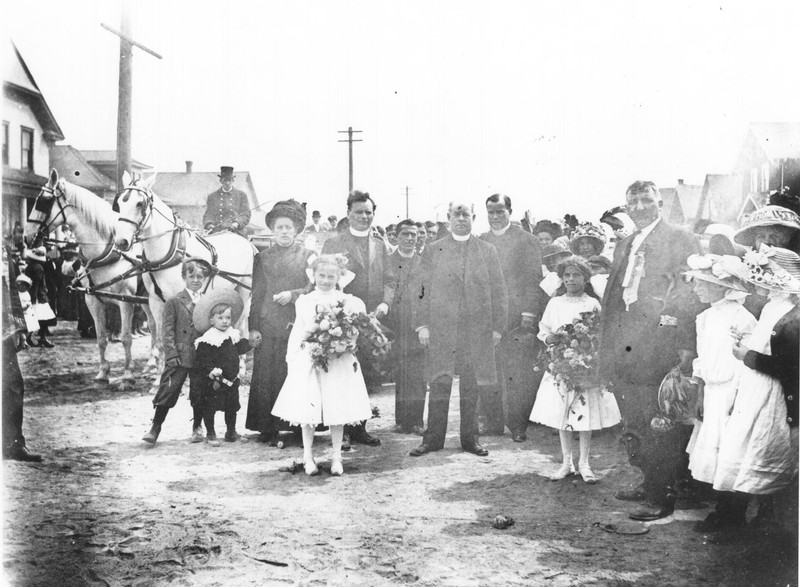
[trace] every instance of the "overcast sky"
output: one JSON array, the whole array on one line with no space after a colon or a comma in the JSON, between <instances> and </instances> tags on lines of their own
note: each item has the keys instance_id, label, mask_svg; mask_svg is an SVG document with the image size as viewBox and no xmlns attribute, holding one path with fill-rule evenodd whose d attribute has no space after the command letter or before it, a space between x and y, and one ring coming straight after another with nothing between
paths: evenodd
<instances>
[{"instance_id":1,"label":"overcast sky","mask_svg":"<svg viewBox=\"0 0 800 587\"><path fill-rule=\"evenodd\" d=\"M212 171L225 164L251 172L261 201L294 197L327 214L343 215L347 188L347 144L337 142L348 125L362 131L355 146L355 188L369 191L378 203L377 219L382 225L405 216L405 186L409 188L411 217L425 219L445 214L443 203L460 196L481 205L488 195L502 191L513 198L516 219L528 208L538 218L574 213L582 220L595 220L602 211L623 201L625 187L635 179L652 179L666 188L680 179L701 185L706 173L730 173L749 122L800 120L797 67L800 2L596 2L344 1L294 2L136 0L132 10L133 37L164 56L163 61L137 50L134 59L133 157L164 171L181 171L189 158L197 171ZM80 149L115 149L119 42L100 22L120 28L120 0L16 1L6 23L70 144Z\"/></svg>"}]
</instances>

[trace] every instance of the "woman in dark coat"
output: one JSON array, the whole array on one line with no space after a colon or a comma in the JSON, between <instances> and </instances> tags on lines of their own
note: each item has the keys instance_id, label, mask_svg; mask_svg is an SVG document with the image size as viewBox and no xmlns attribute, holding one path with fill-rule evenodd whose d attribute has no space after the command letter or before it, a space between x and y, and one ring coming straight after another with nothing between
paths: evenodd
<instances>
[{"instance_id":1,"label":"woman in dark coat","mask_svg":"<svg viewBox=\"0 0 800 587\"><path fill-rule=\"evenodd\" d=\"M46 253L43 246L26 252L27 266L24 273L31 279L30 295L39 321L39 339L37 344L29 340L29 344L45 348L53 348L53 343L46 338L50 333L48 328L57 324L55 316L49 304L45 273L45 266L47 262Z\"/></svg>"},{"instance_id":2,"label":"woman in dark coat","mask_svg":"<svg viewBox=\"0 0 800 587\"><path fill-rule=\"evenodd\" d=\"M288 339L295 316L295 301L310 283L307 273L308 260L314 253L295 241L296 235L304 230L306 218L305 209L295 200L279 201L266 216L266 224L274 233L274 244L257 255L254 260L251 305L249 318L250 342L255 347L253 372L245 428L260 432L259 441L277 445L280 420L271 414L273 407L287 374L286 356Z\"/></svg>"}]
</instances>

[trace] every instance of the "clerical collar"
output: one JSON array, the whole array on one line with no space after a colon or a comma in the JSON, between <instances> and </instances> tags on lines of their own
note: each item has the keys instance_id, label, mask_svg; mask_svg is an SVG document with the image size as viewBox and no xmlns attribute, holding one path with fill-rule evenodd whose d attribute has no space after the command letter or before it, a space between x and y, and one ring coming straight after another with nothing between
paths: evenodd
<instances>
[{"instance_id":1,"label":"clerical collar","mask_svg":"<svg viewBox=\"0 0 800 587\"><path fill-rule=\"evenodd\" d=\"M503 228L499 230L491 229L491 232L496 236L501 236L505 234L509 229L511 225L511 223L509 223Z\"/></svg>"},{"instance_id":2,"label":"clerical collar","mask_svg":"<svg viewBox=\"0 0 800 587\"><path fill-rule=\"evenodd\" d=\"M407 259L412 258L414 257L414 253L413 250L410 254L406 254L404 253L399 249L397 249L398 254L402 257Z\"/></svg>"},{"instance_id":3,"label":"clerical collar","mask_svg":"<svg viewBox=\"0 0 800 587\"><path fill-rule=\"evenodd\" d=\"M349 227L349 232L350 230L351 235L358 237L368 237L370 233L370 229L364 230L366 231L361 231L357 230L352 227Z\"/></svg>"},{"instance_id":4,"label":"clerical collar","mask_svg":"<svg viewBox=\"0 0 800 587\"><path fill-rule=\"evenodd\" d=\"M471 235L469 234L461 236L462 235L457 235L453 232L452 235L453 239L459 242L464 242L468 241Z\"/></svg>"}]
</instances>

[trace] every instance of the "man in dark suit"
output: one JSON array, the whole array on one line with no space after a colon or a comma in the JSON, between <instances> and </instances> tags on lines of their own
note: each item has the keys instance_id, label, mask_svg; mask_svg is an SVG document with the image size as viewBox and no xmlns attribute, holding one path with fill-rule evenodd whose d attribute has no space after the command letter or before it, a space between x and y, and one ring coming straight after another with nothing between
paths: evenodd
<instances>
[{"instance_id":1,"label":"man in dark suit","mask_svg":"<svg viewBox=\"0 0 800 587\"><path fill-rule=\"evenodd\" d=\"M324 243L321 254L343 253L348 259L347 269L355 274L353 281L345 287L344 291L361 299L365 304L368 312L374 312L378 319L385 317L389 312L394 297L395 280L388 257L388 252L382 239L372 234L371 228L374 218L375 204L368 192L355 191L347 198L347 203L349 227ZM352 441L373 446L380 445L380 440L367 432L363 421L359 426L345 427L345 445ZM362 368L367 389L372 392L380 383L379 375L370 356L359 353L358 358Z\"/></svg>"},{"instance_id":2,"label":"man in dark suit","mask_svg":"<svg viewBox=\"0 0 800 587\"><path fill-rule=\"evenodd\" d=\"M542 263L541 246L537 237L510 223L512 209L510 196L495 193L487 199L485 204L491 230L481 235L481 239L495 246L497 250L508 294L508 333L504 333L503 339L498 347L498 385L481 387L479 419L483 419L484 430L480 433L502 435L506 425L516 443L526 441L526 429L539 381L533 368L539 341L533 336L538 328L538 323L547 300L544 291L538 286L542 279ZM504 419L504 396L506 411Z\"/></svg>"},{"instance_id":3,"label":"man in dark suit","mask_svg":"<svg viewBox=\"0 0 800 587\"><path fill-rule=\"evenodd\" d=\"M460 406L460 439L463 450L481 456L487 456L489 451L478 442L476 411L480 385L493 385L497 383L495 349L507 327L508 298L498 255L495 247L471 235L474 212L471 204L455 201L450 204L448 213L452 234L429 245L425 259L425 271L418 294L414 320L420 343L429 346L428 380L431 384L428 425L421 445L410 452L412 457L443 449L448 421L449 402L454 374L459 376Z\"/></svg>"},{"instance_id":4,"label":"man in dark suit","mask_svg":"<svg viewBox=\"0 0 800 587\"><path fill-rule=\"evenodd\" d=\"M233 187L233 183L235 179L233 167L227 166L221 166L221 172L218 176L222 187L208 195L206 209L203 219L203 227L208 233L226 230L238 233L243 235L245 229L251 218L251 212L246 193Z\"/></svg>"},{"instance_id":5,"label":"man in dark suit","mask_svg":"<svg viewBox=\"0 0 800 587\"><path fill-rule=\"evenodd\" d=\"M603 303L600 346L601 374L612 384L623 418L623 436L632 466L640 467L645 477L642 485L631 490L617 491L617 499L645 502L629 515L633 519L652 520L671 515L676 498L675 483L690 431L689 427L678 425L667 433L656 433L649 424L658 411L658 389L665 375L679 363L684 373L690 373L696 346L695 318L702 306L681 275L689 255L699 251L698 243L691 233L667 223L660 215L662 201L657 186L651 181L636 181L626 191L626 211L636 225L636 232L622 240L616 248Z\"/></svg>"},{"instance_id":6,"label":"man in dark suit","mask_svg":"<svg viewBox=\"0 0 800 587\"><path fill-rule=\"evenodd\" d=\"M397 281L391 313L388 317L388 325L395 335L391 353L394 363L396 403L395 408L396 432L421 434L423 430L423 419L426 391L426 384L424 378L424 348L419 342L413 323L413 306L422 267L421 257L416 252L415 247L418 236L415 222L407 218L395 226L397 238L397 250L390 254L389 259Z\"/></svg>"}]
</instances>

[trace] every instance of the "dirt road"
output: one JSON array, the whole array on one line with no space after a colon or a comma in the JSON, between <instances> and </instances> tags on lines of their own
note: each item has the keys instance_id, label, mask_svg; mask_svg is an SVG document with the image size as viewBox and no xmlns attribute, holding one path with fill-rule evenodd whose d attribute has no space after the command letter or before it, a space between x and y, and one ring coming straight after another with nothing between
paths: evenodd
<instances>
[{"instance_id":1,"label":"dirt road","mask_svg":"<svg viewBox=\"0 0 800 587\"><path fill-rule=\"evenodd\" d=\"M444 451L418 458L406 456L420 437L393 434L394 390L388 386L371 398L381 414L367 425L384 443L376 448L357 446L346 456L344 477L285 472L303 452L297 444L282 450L251 441L214 447L189 443L191 410L185 396L170 413L154 449L140 441L152 417L148 378L139 377L137 391L94 390L90 382L96 371L95 341L78 339L72 323L61 323L54 336L55 350L32 349L19 355L26 381L25 430L29 446L46 457L42 464L4 463L4 574L11 585L393 585L778 585L797 584L797 534L771 525L749 535L717 539L691 531L692 523L708 514L707 504L680 503L674 516L649 525L646 534L630 535L606 532L602 526L623 522L628 504L612 498L616 488L638 482L612 432L595 435L591 465L602 481L590 487L577 478L554 483L545 477L558 466L559 436L547 428L530 426L527 443L513 444L508 436L483 438L491 453L483 459L460 451L457 436L457 397L453 398L448 440ZM133 341L138 370L144 366L149 341L145 338ZM329 459L330 435L319 433L316 452ZM502 531L491 526L496 515L511 516L517 523ZM119 344L111 346L111 359L118 368L123 352ZM247 385L242 388L242 406L246 405Z\"/></svg>"}]
</instances>

